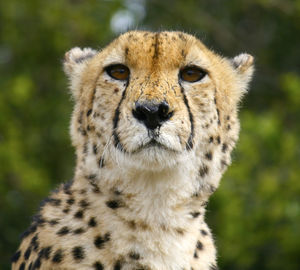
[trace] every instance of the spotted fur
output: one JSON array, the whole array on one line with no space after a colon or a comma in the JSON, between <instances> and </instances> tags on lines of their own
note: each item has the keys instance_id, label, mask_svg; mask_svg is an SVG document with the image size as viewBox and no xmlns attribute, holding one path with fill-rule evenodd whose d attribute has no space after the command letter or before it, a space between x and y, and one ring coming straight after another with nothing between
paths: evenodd
<instances>
[{"instance_id":1,"label":"spotted fur","mask_svg":"<svg viewBox=\"0 0 300 270\"><path fill-rule=\"evenodd\" d=\"M64 69L70 80L70 87L75 104L71 125L71 138L76 151L77 163L73 181L62 185L43 202L29 229L24 233L20 247L12 258L12 269L101 269L188 270L206 270L217 269L216 252L212 235L204 220L205 208L209 197L218 187L221 176L231 162L230 154L238 139L239 123L237 116L238 103L245 92L253 71L253 59L250 55L242 54L232 59L222 58L207 48L195 37L179 32L162 32L156 33L135 31L123 34L101 51L74 48L65 55ZM149 129L133 115L137 102L165 102L173 114L155 129ZM202 80L192 83L185 81L178 75L185 66L198 66L207 73ZM109 76L105 68L112 64L123 64L129 68L130 75L127 81L116 80Z\"/></svg>"}]
</instances>

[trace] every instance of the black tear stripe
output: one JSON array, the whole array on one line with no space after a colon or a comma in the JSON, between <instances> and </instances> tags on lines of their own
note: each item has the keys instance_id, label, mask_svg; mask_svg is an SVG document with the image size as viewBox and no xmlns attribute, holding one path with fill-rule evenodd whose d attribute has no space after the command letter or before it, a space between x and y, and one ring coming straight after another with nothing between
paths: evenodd
<instances>
[{"instance_id":1,"label":"black tear stripe","mask_svg":"<svg viewBox=\"0 0 300 270\"><path fill-rule=\"evenodd\" d=\"M217 103L216 94L217 90L215 88L214 95L214 104L216 105L216 109L218 121L218 123L217 121L218 125L221 125L220 116L220 112L218 108Z\"/></svg>"},{"instance_id":2,"label":"black tear stripe","mask_svg":"<svg viewBox=\"0 0 300 270\"><path fill-rule=\"evenodd\" d=\"M194 118L189 105L188 100L185 94L184 89L180 83L181 92L183 96L183 99L188 111L190 123L191 123L191 130L190 135L186 144L186 148L187 150L191 150L193 147L194 129Z\"/></svg>"},{"instance_id":3,"label":"black tear stripe","mask_svg":"<svg viewBox=\"0 0 300 270\"><path fill-rule=\"evenodd\" d=\"M120 107L122 103L126 96L126 91L129 84L129 80L128 80L125 87L124 91L122 92L122 96L120 101L115 111L114 117L113 120L113 135L112 133L114 140L114 146L122 152L126 153L126 151L123 147L121 143L118 135L116 130L118 126L120 113Z\"/></svg>"}]
</instances>

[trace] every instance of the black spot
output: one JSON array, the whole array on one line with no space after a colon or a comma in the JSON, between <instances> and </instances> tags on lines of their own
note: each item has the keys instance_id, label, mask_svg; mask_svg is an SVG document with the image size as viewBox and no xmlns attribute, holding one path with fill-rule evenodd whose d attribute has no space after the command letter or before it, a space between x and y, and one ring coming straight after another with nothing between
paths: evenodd
<instances>
[{"instance_id":1,"label":"black spot","mask_svg":"<svg viewBox=\"0 0 300 270\"><path fill-rule=\"evenodd\" d=\"M51 257L50 256L52 248L53 247L49 246L44 248L40 251L41 256L40 254L40 256L46 260L47 260Z\"/></svg>"},{"instance_id":2,"label":"black spot","mask_svg":"<svg viewBox=\"0 0 300 270\"><path fill-rule=\"evenodd\" d=\"M60 206L61 202L61 200L59 199L52 198L48 198L48 203L54 206Z\"/></svg>"},{"instance_id":3,"label":"black spot","mask_svg":"<svg viewBox=\"0 0 300 270\"><path fill-rule=\"evenodd\" d=\"M95 239L94 241L94 245L98 248L101 249L105 246L103 245L110 240L110 234L108 233L106 233L103 237L98 235Z\"/></svg>"},{"instance_id":4,"label":"black spot","mask_svg":"<svg viewBox=\"0 0 300 270\"><path fill-rule=\"evenodd\" d=\"M33 224L24 232L23 233L21 236L21 239L25 238L35 232L36 232L37 228L37 224Z\"/></svg>"},{"instance_id":5,"label":"black spot","mask_svg":"<svg viewBox=\"0 0 300 270\"><path fill-rule=\"evenodd\" d=\"M82 124L83 118L83 111L81 111L78 119L78 123L81 124Z\"/></svg>"},{"instance_id":6,"label":"black spot","mask_svg":"<svg viewBox=\"0 0 300 270\"><path fill-rule=\"evenodd\" d=\"M85 208L89 206L89 203L85 200L84 199L80 201L79 204L82 208Z\"/></svg>"},{"instance_id":7,"label":"black spot","mask_svg":"<svg viewBox=\"0 0 300 270\"><path fill-rule=\"evenodd\" d=\"M199 241L197 241L196 247L198 250L202 250L203 248L203 244Z\"/></svg>"},{"instance_id":8,"label":"black spot","mask_svg":"<svg viewBox=\"0 0 300 270\"><path fill-rule=\"evenodd\" d=\"M90 185L94 188L91 190L95 193L100 193L100 189L98 185L96 184L94 179L90 179L92 180L89 180Z\"/></svg>"},{"instance_id":9,"label":"black spot","mask_svg":"<svg viewBox=\"0 0 300 270\"><path fill-rule=\"evenodd\" d=\"M33 222L38 226L42 226L44 225L46 221L45 220L42 216L41 214L38 214L33 217Z\"/></svg>"},{"instance_id":10,"label":"black spot","mask_svg":"<svg viewBox=\"0 0 300 270\"><path fill-rule=\"evenodd\" d=\"M101 262L97 261L93 264L94 269L97 270L103 270L104 268L103 264Z\"/></svg>"},{"instance_id":11,"label":"black spot","mask_svg":"<svg viewBox=\"0 0 300 270\"><path fill-rule=\"evenodd\" d=\"M221 169L225 169L228 165L226 161L225 160L221 160Z\"/></svg>"},{"instance_id":12,"label":"black spot","mask_svg":"<svg viewBox=\"0 0 300 270\"><path fill-rule=\"evenodd\" d=\"M88 116L92 113L92 109L90 109L88 110L86 115Z\"/></svg>"},{"instance_id":13,"label":"black spot","mask_svg":"<svg viewBox=\"0 0 300 270\"><path fill-rule=\"evenodd\" d=\"M230 116L227 116L226 119L229 120L230 120Z\"/></svg>"},{"instance_id":14,"label":"black spot","mask_svg":"<svg viewBox=\"0 0 300 270\"><path fill-rule=\"evenodd\" d=\"M130 258L134 260L139 260L140 258L140 254L135 252L130 252L129 255Z\"/></svg>"},{"instance_id":15,"label":"black spot","mask_svg":"<svg viewBox=\"0 0 300 270\"><path fill-rule=\"evenodd\" d=\"M184 229L178 228L177 227L176 231L178 234L183 235L184 235Z\"/></svg>"},{"instance_id":16,"label":"black spot","mask_svg":"<svg viewBox=\"0 0 300 270\"><path fill-rule=\"evenodd\" d=\"M206 165L204 165L200 168L199 173L201 177L203 177L208 174L209 169L208 168Z\"/></svg>"},{"instance_id":17,"label":"black spot","mask_svg":"<svg viewBox=\"0 0 300 270\"><path fill-rule=\"evenodd\" d=\"M98 153L98 149L96 144L93 144L93 153L96 155Z\"/></svg>"},{"instance_id":18,"label":"black spot","mask_svg":"<svg viewBox=\"0 0 300 270\"><path fill-rule=\"evenodd\" d=\"M24 270L25 268L25 262L24 262L20 265L19 270Z\"/></svg>"},{"instance_id":19,"label":"black spot","mask_svg":"<svg viewBox=\"0 0 300 270\"><path fill-rule=\"evenodd\" d=\"M216 139L218 144L222 143L221 142L220 135L219 137L218 135Z\"/></svg>"},{"instance_id":20,"label":"black spot","mask_svg":"<svg viewBox=\"0 0 300 270\"><path fill-rule=\"evenodd\" d=\"M228 145L225 143L223 143L222 148L222 152L225 153L228 148Z\"/></svg>"},{"instance_id":21,"label":"black spot","mask_svg":"<svg viewBox=\"0 0 300 270\"><path fill-rule=\"evenodd\" d=\"M94 227L98 224L97 223L95 219L95 217L91 217L88 223L88 224L90 227Z\"/></svg>"},{"instance_id":22,"label":"black spot","mask_svg":"<svg viewBox=\"0 0 300 270\"><path fill-rule=\"evenodd\" d=\"M193 218L197 218L201 213L199 211L195 211L190 213L191 214Z\"/></svg>"},{"instance_id":23,"label":"black spot","mask_svg":"<svg viewBox=\"0 0 300 270\"><path fill-rule=\"evenodd\" d=\"M231 125L227 125L227 130L230 130L231 129Z\"/></svg>"},{"instance_id":24,"label":"black spot","mask_svg":"<svg viewBox=\"0 0 300 270\"><path fill-rule=\"evenodd\" d=\"M60 249L58 249L54 254L52 260L52 262L57 263L61 262L63 258L63 251Z\"/></svg>"},{"instance_id":25,"label":"black spot","mask_svg":"<svg viewBox=\"0 0 300 270\"><path fill-rule=\"evenodd\" d=\"M212 143L214 139L212 136L210 136L209 141L209 143Z\"/></svg>"},{"instance_id":26,"label":"black spot","mask_svg":"<svg viewBox=\"0 0 300 270\"><path fill-rule=\"evenodd\" d=\"M121 270L121 268L122 266L120 261L117 261L114 265L114 270Z\"/></svg>"},{"instance_id":27,"label":"black spot","mask_svg":"<svg viewBox=\"0 0 300 270\"><path fill-rule=\"evenodd\" d=\"M66 194L71 195L72 193L71 188L73 184L73 180L69 180L71 181L66 182L63 187L63 189L65 193Z\"/></svg>"},{"instance_id":28,"label":"black spot","mask_svg":"<svg viewBox=\"0 0 300 270\"><path fill-rule=\"evenodd\" d=\"M67 213L66 214L70 212L70 208L66 207L67 208L63 209L63 213Z\"/></svg>"},{"instance_id":29,"label":"black spot","mask_svg":"<svg viewBox=\"0 0 300 270\"><path fill-rule=\"evenodd\" d=\"M84 214L83 210L78 210L80 211L77 211L74 215L75 218L82 219Z\"/></svg>"},{"instance_id":30,"label":"black spot","mask_svg":"<svg viewBox=\"0 0 300 270\"><path fill-rule=\"evenodd\" d=\"M116 209L122 206L122 202L119 200L109 200L111 201L107 201L106 204L108 207L112 209Z\"/></svg>"},{"instance_id":31,"label":"black spot","mask_svg":"<svg viewBox=\"0 0 300 270\"><path fill-rule=\"evenodd\" d=\"M11 258L11 262L14 263L18 261L20 257L21 253L21 251L17 251Z\"/></svg>"},{"instance_id":32,"label":"black spot","mask_svg":"<svg viewBox=\"0 0 300 270\"><path fill-rule=\"evenodd\" d=\"M80 234L84 233L84 228L77 228L79 229L76 229L72 232L75 234Z\"/></svg>"},{"instance_id":33,"label":"black spot","mask_svg":"<svg viewBox=\"0 0 300 270\"><path fill-rule=\"evenodd\" d=\"M28 267L27 269L30 270L32 270L32 264L34 263L31 262Z\"/></svg>"},{"instance_id":34,"label":"black spot","mask_svg":"<svg viewBox=\"0 0 300 270\"><path fill-rule=\"evenodd\" d=\"M62 227L57 233L57 235L62 236L63 236L69 233L70 231L70 229L66 226Z\"/></svg>"},{"instance_id":35,"label":"black spot","mask_svg":"<svg viewBox=\"0 0 300 270\"><path fill-rule=\"evenodd\" d=\"M83 154L87 154L88 150L88 146L87 143L84 143L83 148Z\"/></svg>"},{"instance_id":36,"label":"black spot","mask_svg":"<svg viewBox=\"0 0 300 270\"><path fill-rule=\"evenodd\" d=\"M215 192L217 188L215 186L211 185L209 185L209 190L212 194L213 193Z\"/></svg>"},{"instance_id":37,"label":"black spot","mask_svg":"<svg viewBox=\"0 0 300 270\"><path fill-rule=\"evenodd\" d=\"M58 219L51 219L53 220L49 220L48 223L52 226L56 225L60 222L59 221Z\"/></svg>"},{"instance_id":38,"label":"black spot","mask_svg":"<svg viewBox=\"0 0 300 270\"><path fill-rule=\"evenodd\" d=\"M70 198L65 202L68 202L66 203L70 205L74 204L75 200L74 198Z\"/></svg>"},{"instance_id":39,"label":"black spot","mask_svg":"<svg viewBox=\"0 0 300 270\"><path fill-rule=\"evenodd\" d=\"M202 207L206 207L208 205L208 201L203 201L201 204Z\"/></svg>"},{"instance_id":40,"label":"black spot","mask_svg":"<svg viewBox=\"0 0 300 270\"><path fill-rule=\"evenodd\" d=\"M72 249L72 253L74 260L78 261L77 262L82 260L82 258L83 260L85 256L83 247L79 246L77 246Z\"/></svg>"},{"instance_id":41,"label":"black spot","mask_svg":"<svg viewBox=\"0 0 300 270\"><path fill-rule=\"evenodd\" d=\"M122 192L117 189L114 189L113 193L118 196L122 194Z\"/></svg>"},{"instance_id":42,"label":"black spot","mask_svg":"<svg viewBox=\"0 0 300 270\"><path fill-rule=\"evenodd\" d=\"M39 256L35 261L33 265L33 269L32 267L33 270L35 269L39 269L41 265L41 260Z\"/></svg>"},{"instance_id":43,"label":"black spot","mask_svg":"<svg viewBox=\"0 0 300 270\"><path fill-rule=\"evenodd\" d=\"M198 255L196 251L194 253L194 258L197 259L198 257Z\"/></svg>"},{"instance_id":44,"label":"black spot","mask_svg":"<svg viewBox=\"0 0 300 270\"><path fill-rule=\"evenodd\" d=\"M217 102L215 97L214 100L214 104L218 103Z\"/></svg>"},{"instance_id":45,"label":"black spot","mask_svg":"<svg viewBox=\"0 0 300 270\"><path fill-rule=\"evenodd\" d=\"M85 130L80 127L79 129L78 127L78 131L83 135L81 136L86 136L87 134L86 130Z\"/></svg>"},{"instance_id":46,"label":"black spot","mask_svg":"<svg viewBox=\"0 0 300 270\"><path fill-rule=\"evenodd\" d=\"M31 239L31 243L30 243L32 246L34 251L37 251L39 246L38 238L37 234Z\"/></svg>"},{"instance_id":47,"label":"black spot","mask_svg":"<svg viewBox=\"0 0 300 270\"><path fill-rule=\"evenodd\" d=\"M86 176L88 180L94 180L95 179L97 175L95 174L91 174L87 176Z\"/></svg>"},{"instance_id":48,"label":"black spot","mask_svg":"<svg viewBox=\"0 0 300 270\"><path fill-rule=\"evenodd\" d=\"M208 268L211 270L218 270L218 267L216 265L212 265Z\"/></svg>"},{"instance_id":49,"label":"black spot","mask_svg":"<svg viewBox=\"0 0 300 270\"><path fill-rule=\"evenodd\" d=\"M101 159L100 157L98 164L99 162L99 167L102 168L104 167L104 160L102 156Z\"/></svg>"},{"instance_id":50,"label":"black spot","mask_svg":"<svg viewBox=\"0 0 300 270\"><path fill-rule=\"evenodd\" d=\"M218 108L216 110L217 112L218 122L219 126L221 124L220 121L220 112Z\"/></svg>"},{"instance_id":51,"label":"black spot","mask_svg":"<svg viewBox=\"0 0 300 270\"><path fill-rule=\"evenodd\" d=\"M186 42L186 39L182 33L179 33L178 36L182 41Z\"/></svg>"},{"instance_id":52,"label":"black spot","mask_svg":"<svg viewBox=\"0 0 300 270\"><path fill-rule=\"evenodd\" d=\"M127 46L125 49L125 55L128 55L129 51L129 48Z\"/></svg>"},{"instance_id":53,"label":"black spot","mask_svg":"<svg viewBox=\"0 0 300 270\"><path fill-rule=\"evenodd\" d=\"M205 158L209 160L212 160L212 154L213 153L209 152L205 154Z\"/></svg>"},{"instance_id":54,"label":"black spot","mask_svg":"<svg viewBox=\"0 0 300 270\"><path fill-rule=\"evenodd\" d=\"M28 260L29 256L30 258L31 252L31 247L29 246L26 250L24 254L24 259L27 260Z\"/></svg>"},{"instance_id":55,"label":"black spot","mask_svg":"<svg viewBox=\"0 0 300 270\"><path fill-rule=\"evenodd\" d=\"M202 235L204 236L208 235L207 231L206 231L202 229L201 232Z\"/></svg>"}]
</instances>

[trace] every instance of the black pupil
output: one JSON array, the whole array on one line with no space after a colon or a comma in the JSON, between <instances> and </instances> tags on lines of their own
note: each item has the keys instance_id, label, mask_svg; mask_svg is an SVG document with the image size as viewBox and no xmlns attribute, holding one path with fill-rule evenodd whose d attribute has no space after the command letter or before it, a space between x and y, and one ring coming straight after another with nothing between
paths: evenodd
<instances>
[{"instance_id":1,"label":"black pupil","mask_svg":"<svg viewBox=\"0 0 300 270\"><path fill-rule=\"evenodd\" d=\"M111 72L115 73L119 73L124 74L125 73L125 69L123 68L117 68Z\"/></svg>"},{"instance_id":2,"label":"black pupil","mask_svg":"<svg viewBox=\"0 0 300 270\"><path fill-rule=\"evenodd\" d=\"M194 70L189 69L191 70L187 70L186 72L188 76L192 76L197 75L201 72Z\"/></svg>"}]
</instances>

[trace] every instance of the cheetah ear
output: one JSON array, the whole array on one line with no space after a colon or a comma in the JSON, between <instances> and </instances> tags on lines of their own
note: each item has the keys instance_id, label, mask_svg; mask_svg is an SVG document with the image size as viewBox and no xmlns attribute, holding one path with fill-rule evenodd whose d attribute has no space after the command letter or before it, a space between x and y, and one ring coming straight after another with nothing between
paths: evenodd
<instances>
[{"instance_id":1,"label":"cheetah ear","mask_svg":"<svg viewBox=\"0 0 300 270\"><path fill-rule=\"evenodd\" d=\"M241 83L243 90L247 90L247 87L252 78L253 73L254 71L254 67L253 62L254 64L254 60L253 56L250 55L245 53L243 53L239 55L230 60L237 73Z\"/></svg>"},{"instance_id":2,"label":"cheetah ear","mask_svg":"<svg viewBox=\"0 0 300 270\"><path fill-rule=\"evenodd\" d=\"M92 58L97 52L97 51L90 48L84 48L82 49L78 47L75 47L65 53L64 64L64 69L65 73L69 76L72 76L76 71L81 66L86 63L88 59Z\"/></svg>"},{"instance_id":3,"label":"cheetah ear","mask_svg":"<svg viewBox=\"0 0 300 270\"><path fill-rule=\"evenodd\" d=\"M71 91L74 97L76 98L77 96L78 89L80 85L81 76L82 72L91 58L93 58L97 53L97 51L90 48L84 48L82 49L78 47L76 47L65 53L64 63L63 64L64 70L70 81L70 85Z\"/></svg>"}]
</instances>

